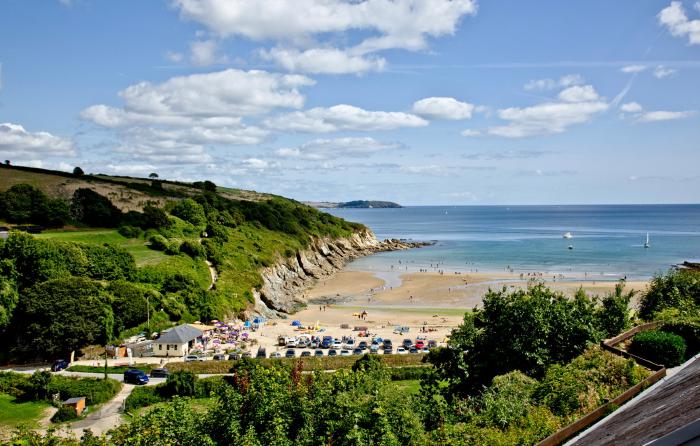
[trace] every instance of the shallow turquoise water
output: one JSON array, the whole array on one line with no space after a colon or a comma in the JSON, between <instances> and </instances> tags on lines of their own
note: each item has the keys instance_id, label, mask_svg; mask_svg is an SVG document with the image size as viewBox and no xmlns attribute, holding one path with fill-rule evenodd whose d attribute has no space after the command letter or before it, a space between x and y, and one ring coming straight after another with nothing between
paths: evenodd
<instances>
[{"instance_id":1,"label":"shallow turquoise water","mask_svg":"<svg viewBox=\"0 0 700 446\"><path fill-rule=\"evenodd\" d=\"M438 241L434 247L379 254L357 260L350 265L351 269L385 272L388 278L394 272L420 269L452 271L502 271L509 267L516 272L542 272L547 274L586 275L591 279L610 278L645 279L678 263L700 257L700 205L602 205L598 206L459 206L410 207L399 209L332 209L330 213L349 220L364 223L374 231L378 238L396 238ZM652 247L646 250L643 246L648 231ZM561 236L570 231L574 237L566 240Z\"/></svg>"}]
</instances>

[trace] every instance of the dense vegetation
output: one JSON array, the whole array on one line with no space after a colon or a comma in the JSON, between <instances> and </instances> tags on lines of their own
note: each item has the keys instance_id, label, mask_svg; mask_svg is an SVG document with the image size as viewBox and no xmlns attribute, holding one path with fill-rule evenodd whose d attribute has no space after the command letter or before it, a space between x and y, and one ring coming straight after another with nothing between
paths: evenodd
<instances>
[{"instance_id":1,"label":"dense vegetation","mask_svg":"<svg viewBox=\"0 0 700 446\"><path fill-rule=\"evenodd\" d=\"M0 334L10 338L0 349L0 360L54 358L89 345L100 344L144 330L147 316L151 312L151 329L162 328L175 321L209 320L244 310L252 301L251 290L262 285L259 270L308 246L313 237L342 237L364 228L289 200L276 197L257 202L231 200L218 195L214 183L203 181L189 198L168 202L163 208L148 203L141 212L122 212L107 198L90 189L77 188L70 201L48 198L38 189L26 184L12 186L0 196L0 219L18 223L60 226L67 223L84 227L119 228L110 234L101 229L92 239L89 231L43 233L40 238L22 232L12 232L6 241L0 240ZM218 271L219 281L213 285L205 260L210 261Z\"/></svg>"},{"instance_id":2,"label":"dense vegetation","mask_svg":"<svg viewBox=\"0 0 700 446\"><path fill-rule=\"evenodd\" d=\"M684 339L680 336L669 332L653 330L637 334L633 339L629 347L629 352L638 356L668 367L674 367L682 363L684 359L687 347Z\"/></svg>"},{"instance_id":3,"label":"dense vegetation","mask_svg":"<svg viewBox=\"0 0 700 446\"><path fill-rule=\"evenodd\" d=\"M0 392L14 396L20 401L53 401L53 396L58 395L58 402L74 397L85 397L88 405L98 404L106 402L115 396L121 388L122 384L112 379L80 378L53 375L47 371L38 371L31 375L9 372L0 372Z\"/></svg>"},{"instance_id":4,"label":"dense vegetation","mask_svg":"<svg viewBox=\"0 0 700 446\"><path fill-rule=\"evenodd\" d=\"M653 278L647 291L640 302L639 317L646 320L681 316L690 317L697 317L700 313L700 271L687 269L673 269L663 275L659 275Z\"/></svg>"}]
</instances>

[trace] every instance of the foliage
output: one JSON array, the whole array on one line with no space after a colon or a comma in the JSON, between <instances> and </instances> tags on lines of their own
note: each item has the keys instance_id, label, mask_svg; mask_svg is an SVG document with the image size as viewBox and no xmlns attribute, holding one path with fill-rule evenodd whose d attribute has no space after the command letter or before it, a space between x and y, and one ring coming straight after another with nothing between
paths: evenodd
<instances>
[{"instance_id":1,"label":"foliage","mask_svg":"<svg viewBox=\"0 0 700 446\"><path fill-rule=\"evenodd\" d=\"M122 388L122 383L112 379L84 378L61 376L53 376L48 387L49 395L58 393L61 400L76 397L86 397L86 405L91 405L104 403L112 399Z\"/></svg>"},{"instance_id":2,"label":"foliage","mask_svg":"<svg viewBox=\"0 0 700 446\"><path fill-rule=\"evenodd\" d=\"M86 278L69 277L62 279L55 279L40 283L27 290L17 308L11 326L11 331L17 337L13 341L16 353L26 358L67 356L70 352L92 344L104 344L105 338L101 323L107 298L100 283Z\"/></svg>"},{"instance_id":3,"label":"foliage","mask_svg":"<svg viewBox=\"0 0 700 446\"><path fill-rule=\"evenodd\" d=\"M112 296L111 303L115 317L115 334L146 321L148 316L147 312L153 312L152 308L160 301L161 297L160 293L145 285L137 284L122 280L112 282L106 287L106 291Z\"/></svg>"},{"instance_id":4,"label":"foliage","mask_svg":"<svg viewBox=\"0 0 700 446\"><path fill-rule=\"evenodd\" d=\"M88 188L79 188L74 192L71 204L71 214L75 220L84 224L95 227L104 227L106 228L118 226L122 217L122 213L117 207L113 205L109 199Z\"/></svg>"},{"instance_id":5,"label":"foliage","mask_svg":"<svg viewBox=\"0 0 700 446\"><path fill-rule=\"evenodd\" d=\"M51 418L52 423L59 423L73 420L78 418L76 410L73 406L65 405L61 405L58 410Z\"/></svg>"},{"instance_id":6,"label":"foliage","mask_svg":"<svg viewBox=\"0 0 700 446\"><path fill-rule=\"evenodd\" d=\"M17 223L32 223L50 227L59 227L69 222L70 216L68 205L63 199L51 199L38 189L28 184L18 184L11 187L3 193L0 193L0 218L5 218L8 222Z\"/></svg>"},{"instance_id":7,"label":"foliage","mask_svg":"<svg viewBox=\"0 0 700 446\"><path fill-rule=\"evenodd\" d=\"M185 199L177 202L170 210L171 214L195 226L201 226L205 225L207 221L204 209L199 203L191 199Z\"/></svg>"},{"instance_id":8,"label":"foliage","mask_svg":"<svg viewBox=\"0 0 700 446\"><path fill-rule=\"evenodd\" d=\"M78 166L76 166L73 170L73 175L77 176L81 176L85 174L84 173L83 169Z\"/></svg>"},{"instance_id":9,"label":"foliage","mask_svg":"<svg viewBox=\"0 0 700 446\"><path fill-rule=\"evenodd\" d=\"M0 334L11 320L15 308L19 299L16 283L11 279L0 276Z\"/></svg>"},{"instance_id":10,"label":"foliage","mask_svg":"<svg viewBox=\"0 0 700 446\"><path fill-rule=\"evenodd\" d=\"M179 252L187 255L195 259L198 258L206 258L206 252L204 248L199 243L189 240L185 240L179 247Z\"/></svg>"},{"instance_id":11,"label":"foliage","mask_svg":"<svg viewBox=\"0 0 700 446\"><path fill-rule=\"evenodd\" d=\"M601 306L597 316L599 329L601 330L605 338L609 338L613 337L629 328L631 324L629 312L629 303L635 294L634 290L624 294L624 281L621 281L616 284L614 292L608 294L602 299Z\"/></svg>"},{"instance_id":12,"label":"foliage","mask_svg":"<svg viewBox=\"0 0 700 446\"><path fill-rule=\"evenodd\" d=\"M686 352L686 357L691 358L700 352L700 318L675 319L665 322L659 329L664 332L672 333L682 337L686 343L687 347Z\"/></svg>"},{"instance_id":13,"label":"foliage","mask_svg":"<svg viewBox=\"0 0 700 446\"><path fill-rule=\"evenodd\" d=\"M144 229L155 228L153 229L166 228L171 224L167 214L164 209L149 205L144 207L143 212L141 227Z\"/></svg>"},{"instance_id":14,"label":"foliage","mask_svg":"<svg viewBox=\"0 0 700 446\"><path fill-rule=\"evenodd\" d=\"M667 367L674 367L682 363L685 356L687 346L683 338L676 334L663 331L653 330L636 334L629 347L629 352L638 356L649 360L658 364L662 364Z\"/></svg>"},{"instance_id":15,"label":"foliage","mask_svg":"<svg viewBox=\"0 0 700 446\"><path fill-rule=\"evenodd\" d=\"M125 401L124 410L129 413L139 408L162 402L168 399L164 396L160 394L158 386L140 386L134 388Z\"/></svg>"},{"instance_id":16,"label":"foliage","mask_svg":"<svg viewBox=\"0 0 700 446\"><path fill-rule=\"evenodd\" d=\"M165 385L161 390L161 394L167 397L178 396L195 396L195 383L197 379L196 375L194 373L187 371L177 371L168 375Z\"/></svg>"},{"instance_id":17,"label":"foliage","mask_svg":"<svg viewBox=\"0 0 700 446\"><path fill-rule=\"evenodd\" d=\"M700 271L680 269L672 269L665 274L654 277L648 289L643 295L640 302L639 316L645 320L653 320L656 314L664 310L674 309L679 316L697 316L700 312Z\"/></svg>"},{"instance_id":18,"label":"foliage","mask_svg":"<svg viewBox=\"0 0 700 446\"><path fill-rule=\"evenodd\" d=\"M139 228L134 226L125 225L119 227L118 232L125 237L130 238L138 238L142 235L143 231Z\"/></svg>"}]
</instances>

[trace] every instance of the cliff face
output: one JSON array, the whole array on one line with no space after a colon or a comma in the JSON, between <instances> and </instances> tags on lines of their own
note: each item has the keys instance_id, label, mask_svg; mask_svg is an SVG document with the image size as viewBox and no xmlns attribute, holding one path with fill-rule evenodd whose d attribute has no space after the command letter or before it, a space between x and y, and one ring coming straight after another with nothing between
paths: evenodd
<instances>
[{"instance_id":1,"label":"cliff face","mask_svg":"<svg viewBox=\"0 0 700 446\"><path fill-rule=\"evenodd\" d=\"M315 239L307 250L301 251L294 257L285 259L260 271L263 281L263 285L259 291L253 290L255 301L255 307L253 311L268 317L283 317L300 309L306 302L302 296L304 291L312 286L319 280L327 277L342 269L350 260L377 252L406 249L424 245L396 240L378 241L372 232L368 230L361 233L355 233L351 237L338 239Z\"/></svg>"}]
</instances>

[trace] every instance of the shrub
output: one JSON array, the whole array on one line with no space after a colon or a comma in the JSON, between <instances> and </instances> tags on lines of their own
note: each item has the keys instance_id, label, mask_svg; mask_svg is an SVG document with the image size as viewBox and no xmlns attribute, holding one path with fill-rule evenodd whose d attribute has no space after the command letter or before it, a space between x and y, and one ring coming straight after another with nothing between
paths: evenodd
<instances>
[{"instance_id":1,"label":"shrub","mask_svg":"<svg viewBox=\"0 0 700 446\"><path fill-rule=\"evenodd\" d=\"M658 312L669 309L674 309L683 315L697 315L700 307L700 272L689 270L671 270L664 275L658 276L653 279L648 289L640 301L639 315L643 320L653 320Z\"/></svg>"},{"instance_id":2,"label":"shrub","mask_svg":"<svg viewBox=\"0 0 700 446\"><path fill-rule=\"evenodd\" d=\"M125 411L130 412L136 409L161 402L167 400L160 393L158 388L160 386L144 386L135 388L125 401Z\"/></svg>"},{"instance_id":3,"label":"shrub","mask_svg":"<svg viewBox=\"0 0 700 446\"><path fill-rule=\"evenodd\" d=\"M113 379L83 378L79 378L60 376L54 376L48 387L48 393L51 394L59 393L61 401L73 397L86 397L86 405L100 404L108 401L114 397L122 387L121 383Z\"/></svg>"},{"instance_id":4,"label":"shrub","mask_svg":"<svg viewBox=\"0 0 700 446\"><path fill-rule=\"evenodd\" d=\"M675 334L657 330L653 330L637 334L633 339L629 349L630 352L636 355L649 360L658 364L662 364L667 367L674 367L682 363L685 355L686 348L686 344L683 338Z\"/></svg>"},{"instance_id":5,"label":"shrub","mask_svg":"<svg viewBox=\"0 0 700 446\"><path fill-rule=\"evenodd\" d=\"M682 337L685 341L687 346L686 353L686 357L689 358L694 356L700 352L700 319L682 319L666 322L660 329L661 331L675 334Z\"/></svg>"},{"instance_id":6,"label":"shrub","mask_svg":"<svg viewBox=\"0 0 700 446\"><path fill-rule=\"evenodd\" d=\"M193 258L206 257L205 248L197 242L190 240L185 240L179 247L179 252L187 255Z\"/></svg>"},{"instance_id":7,"label":"shrub","mask_svg":"<svg viewBox=\"0 0 700 446\"><path fill-rule=\"evenodd\" d=\"M431 369L431 367L398 367L389 369L390 375L392 381L413 380L418 380L424 377Z\"/></svg>"},{"instance_id":8,"label":"shrub","mask_svg":"<svg viewBox=\"0 0 700 446\"><path fill-rule=\"evenodd\" d=\"M129 238L136 238L140 237L143 232L140 228L134 226L124 225L126 226L121 226L118 230L119 233L123 236Z\"/></svg>"},{"instance_id":9,"label":"shrub","mask_svg":"<svg viewBox=\"0 0 700 446\"><path fill-rule=\"evenodd\" d=\"M51 421L54 423L58 423L73 420L78 418L76 410L73 406L66 405L62 405L54 415L52 416Z\"/></svg>"},{"instance_id":10,"label":"shrub","mask_svg":"<svg viewBox=\"0 0 700 446\"><path fill-rule=\"evenodd\" d=\"M152 249L160 251L165 251L168 247L169 244L167 239L161 235L157 234L151 236L148 240Z\"/></svg>"},{"instance_id":11,"label":"shrub","mask_svg":"<svg viewBox=\"0 0 700 446\"><path fill-rule=\"evenodd\" d=\"M161 395L166 397L181 396L195 396L195 384L197 377L193 372L187 371L176 371L168 376L165 385L160 390Z\"/></svg>"}]
</instances>

